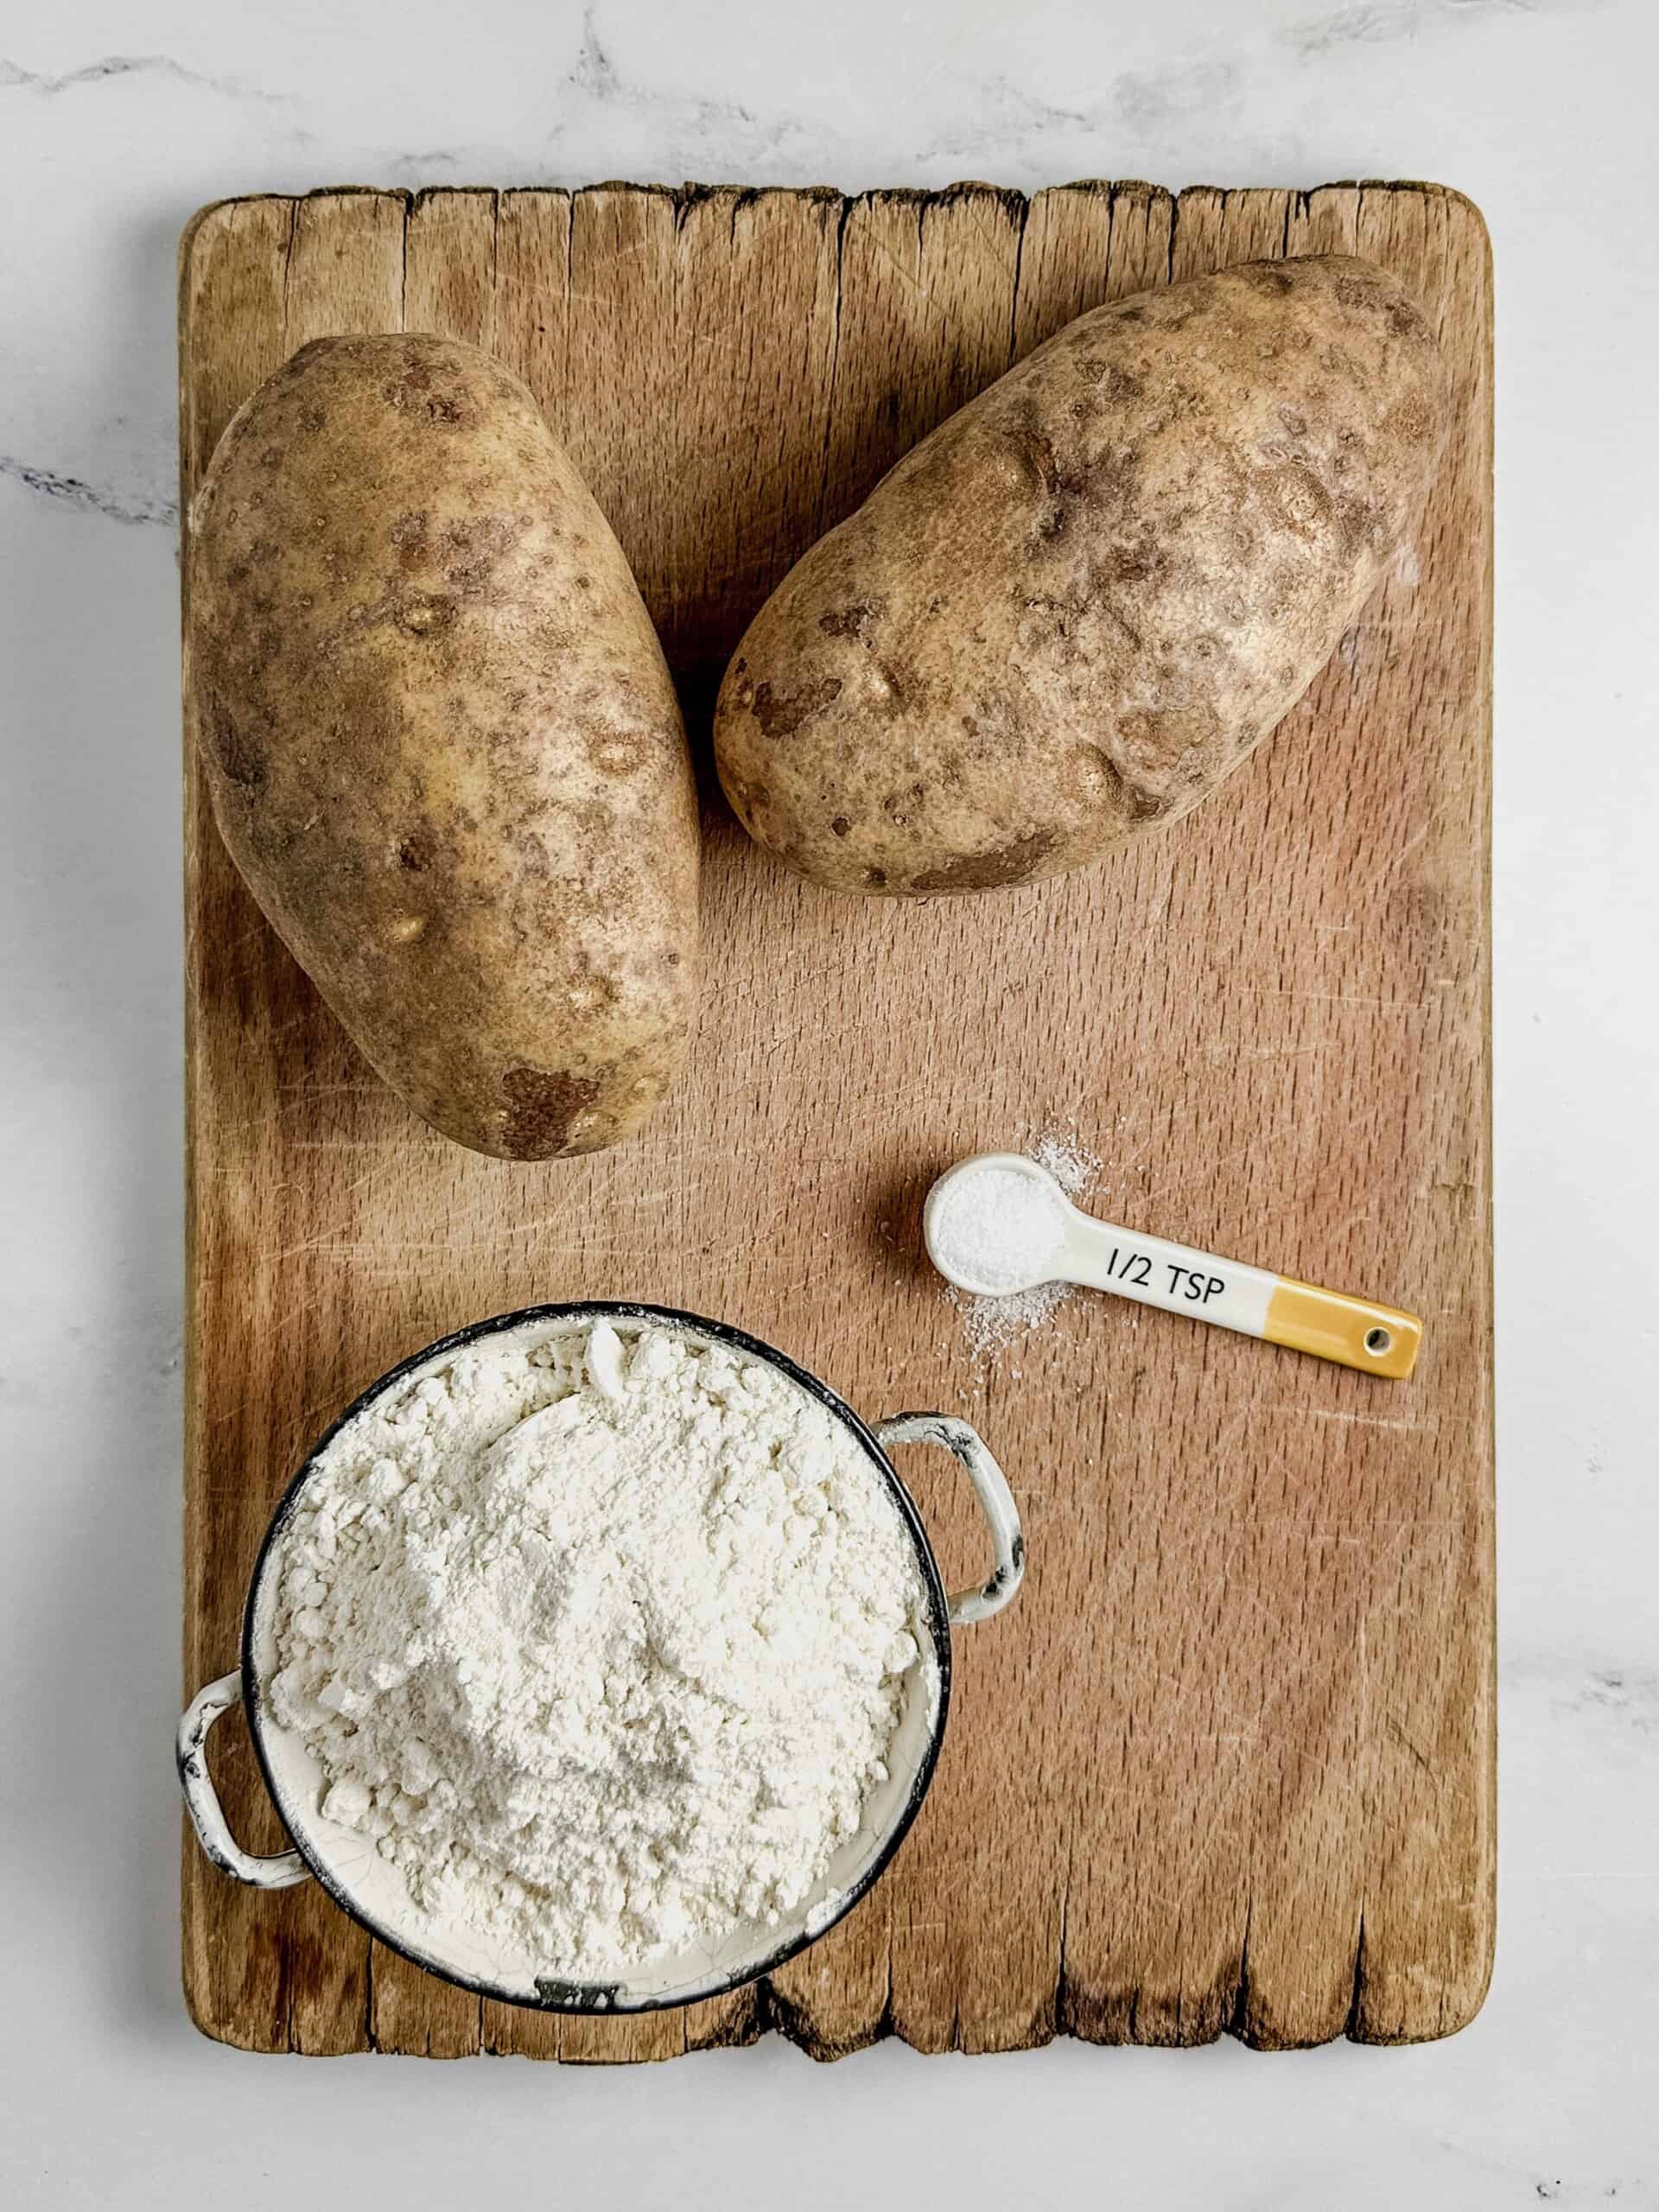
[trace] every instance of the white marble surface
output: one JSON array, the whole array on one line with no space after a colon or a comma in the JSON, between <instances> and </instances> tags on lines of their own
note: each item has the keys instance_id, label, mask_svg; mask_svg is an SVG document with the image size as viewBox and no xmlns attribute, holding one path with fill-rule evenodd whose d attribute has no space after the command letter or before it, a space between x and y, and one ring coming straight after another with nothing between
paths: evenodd
<instances>
[{"instance_id":1,"label":"white marble surface","mask_svg":"<svg viewBox=\"0 0 1659 2212\"><path fill-rule=\"evenodd\" d=\"M1659 567L1653 82L1659 30L1650 0L843 0L836 7L658 0L242 8L166 0L35 0L0 17L0 933L1 1403L6 1521L0 1545L5 2010L0 2026L0 2191L16 2205L287 2204L492 2200L896 2205L928 2183L969 2203L1090 2200L1160 2209L1659 2205L1659 1634L1653 1395L1659 1338L1653 953L1658 933L1654 579ZM601 177L938 184L968 175L1029 188L1082 174L1308 185L1350 175L1437 177L1479 200L1494 231L1499 289L1497 966L1503 1905L1497 1973L1485 2012L1453 2042L1405 2052L1105 2052L1069 2045L997 2062L925 2061L890 2046L824 2072L779 2044L627 2075L366 2060L280 2064L210 2047L186 2025L176 1992L175 1800L167 1747L177 1707L181 1046L172 259L181 224L209 197L329 182L581 181Z\"/></svg>"}]
</instances>

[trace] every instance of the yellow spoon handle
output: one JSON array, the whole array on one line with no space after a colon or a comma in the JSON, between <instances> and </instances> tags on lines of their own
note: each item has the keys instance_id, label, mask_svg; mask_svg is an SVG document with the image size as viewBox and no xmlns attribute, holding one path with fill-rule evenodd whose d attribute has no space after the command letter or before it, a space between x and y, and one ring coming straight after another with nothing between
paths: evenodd
<instances>
[{"instance_id":1,"label":"yellow spoon handle","mask_svg":"<svg viewBox=\"0 0 1659 2212\"><path fill-rule=\"evenodd\" d=\"M1389 1378L1404 1379L1413 1373L1424 1333L1421 1319L1407 1312L1282 1277L1271 1295L1262 1334L1268 1341Z\"/></svg>"}]
</instances>

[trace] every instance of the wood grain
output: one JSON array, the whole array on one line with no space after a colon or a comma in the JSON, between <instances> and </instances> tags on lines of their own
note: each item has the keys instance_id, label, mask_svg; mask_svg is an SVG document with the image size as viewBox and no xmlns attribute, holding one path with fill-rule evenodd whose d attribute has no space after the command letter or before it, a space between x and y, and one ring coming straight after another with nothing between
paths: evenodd
<instances>
[{"instance_id":1,"label":"wood grain","mask_svg":"<svg viewBox=\"0 0 1659 2212\"><path fill-rule=\"evenodd\" d=\"M272 1503L316 1431L388 1364L461 1321L534 1300L632 1294L728 1318L801 1357L871 1416L918 1403L969 1411L1002 1456L1024 1507L1033 1567L1018 1605L959 1641L950 1736L924 1816L889 1873L851 1918L763 1987L682 2013L581 2023L474 2001L375 1948L311 1888L255 1895L183 1853L184 1984L202 2029L248 2049L651 2058L779 2030L823 2057L894 2032L923 2050L1020 2048L1063 2031L1108 2043L1410 2041L1452 2031L1478 2007L1492 1953L1494 1793L1488 990L1491 362L1490 251L1478 212L1435 187L1185 194L1088 183L1022 198L975 185L934 195L690 190L330 194L226 203L198 216L181 247L181 467L186 503L231 412L302 340L327 332L432 327L490 346L528 380L614 524L660 627L700 743L718 671L770 585L919 435L1080 310L1154 283L1257 254L1356 249L1395 269L1435 318L1457 385L1457 434L1421 537L1262 755L1188 820L1078 876L1013 893L910 907L836 898L785 875L747 843L715 797L705 807L708 997L689 1078L655 1125L621 1151L574 1163L517 1166L468 1156L422 1128L370 1074L258 915L222 852L186 744L188 1214L185 1675L188 1691L232 1664L245 1581ZM1110 1300L1077 1300L1022 1346L977 1364L918 1249L920 1197L950 1159L1058 1126L1102 1156L1098 1204L1117 1219L1421 1309L1430 1330L1415 1381L1394 1386ZM952 1578L979 1564L974 1510L946 1472L906 1466ZM245 1744L215 1745L215 1768L237 1831L254 1848L278 1843Z\"/></svg>"}]
</instances>

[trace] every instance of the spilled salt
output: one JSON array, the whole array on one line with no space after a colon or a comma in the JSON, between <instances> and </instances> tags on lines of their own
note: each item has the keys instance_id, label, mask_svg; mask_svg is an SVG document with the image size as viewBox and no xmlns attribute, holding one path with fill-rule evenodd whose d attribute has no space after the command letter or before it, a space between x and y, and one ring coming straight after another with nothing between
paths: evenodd
<instances>
[{"instance_id":1,"label":"spilled salt","mask_svg":"<svg viewBox=\"0 0 1659 2212\"><path fill-rule=\"evenodd\" d=\"M1039 1136L1028 1147L1028 1155L1052 1175L1069 1198L1076 1198L1090 1187L1101 1171L1101 1158L1084 1147L1077 1139L1052 1132Z\"/></svg>"},{"instance_id":2,"label":"spilled salt","mask_svg":"<svg viewBox=\"0 0 1659 2212\"><path fill-rule=\"evenodd\" d=\"M1061 1282L1046 1282L1019 1292L999 1295L971 1295L953 1290L947 1294L962 1313L963 1332L970 1351L977 1357L991 1358L1029 1331L1041 1325L1071 1296L1072 1286Z\"/></svg>"}]
</instances>

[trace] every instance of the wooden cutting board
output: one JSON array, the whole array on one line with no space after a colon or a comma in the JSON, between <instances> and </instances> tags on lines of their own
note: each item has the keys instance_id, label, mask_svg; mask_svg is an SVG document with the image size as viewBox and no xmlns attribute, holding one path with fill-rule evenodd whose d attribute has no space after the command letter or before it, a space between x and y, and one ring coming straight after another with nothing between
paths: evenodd
<instances>
[{"instance_id":1,"label":"wooden cutting board","mask_svg":"<svg viewBox=\"0 0 1659 2212\"><path fill-rule=\"evenodd\" d=\"M662 632L700 743L717 676L747 620L794 558L925 430L1072 316L1102 301L1252 256L1357 250L1395 270L1437 324L1456 385L1456 431L1423 530L1301 705L1236 779L1191 817L1083 874L1015 892L910 906L836 897L794 880L747 844L712 791L705 810L708 998L688 1079L645 1135L592 1160L524 1167L469 1156L422 1127L369 1072L239 886L186 748L188 1224L185 1689L232 1666L245 1583L272 1503L313 1437L377 1373L461 1322L536 1300L635 1295L731 1319L804 1361L870 1417L918 1405L970 1413L1001 1457L1025 1511L1032 1570L1008 1614L957 1637L958 1686L938 1781L899 1859L850 1919L761 1987L680 2013L568 2021L471 1999L372 1945L313 1887L256 1895L183 1852L183 1979L203 2031L250 2049L652 2058L779 2029L820 2056L894 2034L925 2050L1020 2048L1065 2032L1106 2043L1413 2041L1455 2030L1483 1998L1493 1943L1494 1687L1488 997L1491 343L1489 243L1471 205L1432 186L1184 194L1090 182L1023 198L974 184L938 194L633 188L256 198L205 210L181 247L181 451L186 504L232 410L302 341L331 332L435 329L484 344L529 381L615 526ZM1058 1128L1101 1156L1096 1205L1127 1224L1421 1310L1429 1332L1415 1381L1394 1385L1116 1300L1077 1298L1023 1343L977 1362L918 1247L923 1192L950 1160ZM950 1578L980 1567L976 1512L941 1454L906 1465ZM253 1848L281 1844L243 1739L215 1750L232 1825Z\"/></svg>"}]
</instances>

